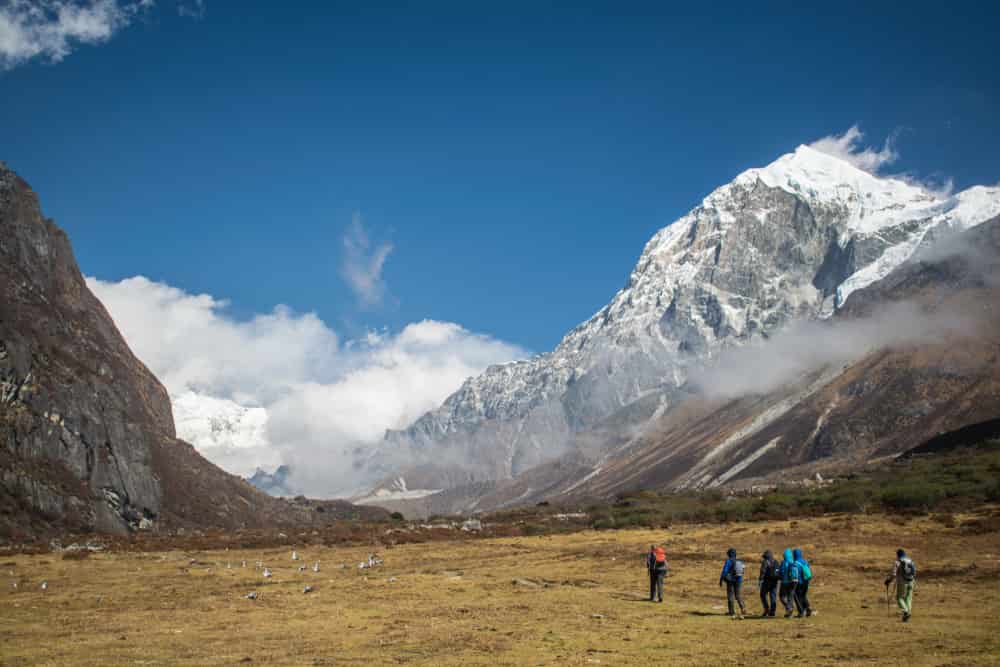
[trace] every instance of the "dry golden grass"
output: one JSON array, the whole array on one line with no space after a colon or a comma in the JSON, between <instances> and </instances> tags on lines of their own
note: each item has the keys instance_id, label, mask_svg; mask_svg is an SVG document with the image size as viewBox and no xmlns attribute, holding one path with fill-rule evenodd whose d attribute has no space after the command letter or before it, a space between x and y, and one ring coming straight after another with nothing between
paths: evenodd
<instances>
[{"instance_id":1,"label":"dry golden grass","mask_svg":"<svg viewBox=\"0 0 1000 667\"><path fill-rule=\"evenodd\" d=\"M4 665L259 665L410 664L414 665L986 665L1000 663L1000 537L997 534L967 535L932 520L913 520L902 527L881 518L681 527L668 531L588 532L558 536L411 544L381 551L386 564L372 571L357 569L368 548L304 548L292 544L286 550L96 554L83 560L63 560L58 554L1 558L0 663ZM757 555L765 548L804 547L816 576L810 598L819 614L811 619L727 619L723 592L716 586L725 548L733 544L756 574ZM887 617L882 580L900 543L910 550L920 568L913 620L904 626L895 611ZM672 571L666 586L666 603L650 605L642 557L650 543L666 540ZM749 612L759 611L758 595L751 585L744 593ZM253 568L260 557L276 573L267 581ZM321 561L321 573L299 573L296 566ZM294 546L302 553L303 561L290 561ZM251 590L261 595L255 602L244 597Z\"/></svg>"}]
</instances>

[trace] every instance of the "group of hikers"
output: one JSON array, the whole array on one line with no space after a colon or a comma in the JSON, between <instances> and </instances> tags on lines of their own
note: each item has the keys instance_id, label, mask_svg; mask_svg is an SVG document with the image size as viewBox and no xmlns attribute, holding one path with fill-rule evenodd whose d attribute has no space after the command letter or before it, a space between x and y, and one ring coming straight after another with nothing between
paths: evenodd
<instances>
[{"instance_id":1,"label":"group of hikers","mask_svg":"<svg viewBox=\"0 0 1000 667\"><path fill-rule=\"evenodd\" d=\"M772 551L767 550L762 554L757 582L762 608L761 617L775 617L779 599L785 610L784 618L790 618L795 614L798 618L816 615L808 599L810 584L813 578L812 570L801 549L786 548L780 562L774 558ZM729 617L741 620L747 613L741 594L745 573L745 565L734 548L729 548L720 576L719 586L726 586ZM895 581L897 605L903 613L902 622L909 622L916 574L916 566L903 549L899 549L890 574L885 581L887 598L889 585ZM668 570L665 548L652 544L646 560L650 581L649 601L663 602L663 582Z\"/></svg>"}]
</instances>

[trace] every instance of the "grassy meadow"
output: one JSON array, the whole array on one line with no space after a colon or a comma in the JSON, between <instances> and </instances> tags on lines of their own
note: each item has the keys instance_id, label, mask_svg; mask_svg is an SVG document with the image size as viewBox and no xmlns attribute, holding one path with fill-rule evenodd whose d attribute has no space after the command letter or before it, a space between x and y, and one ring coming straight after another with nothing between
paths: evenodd
<instances>
[{"instance_id":1,"label":"grassy meadow","mask_svg":"<svg viewBox=\"0 0 1000 667\"><path fill-rule=\"evenodd\" d=\"M293 543L274 549L95 553L84 559L66 559L59 553L0 556L0 665L590 665L668 664L673 665L987 665L1000 663L1000 533L968 529L977 517L963 516L949 525L930 517L898 518L840 515L822 518L730 524L686 524L658 530L586 531L545 536L480 539L468 538L377 548L385 564L367 571L357 567L373 547L334 547ZM810 596L818 615L808 619L728 619L718 575L727 546L738 548L754 580L759 554L766 548L803 547L816 575ZM912 622L902 625L894 608L888 616L883 581L898 545L906 546L920 567ZM647 580L642 559L651 542L666 542L671 569L663 605L646 602ZM744 588L748 610L755 615L761 607L752 583ZM268 580L254 566L259 559L274 573ZM290 560L294 548L303 560Z\"/></svg>"}]
</instances>

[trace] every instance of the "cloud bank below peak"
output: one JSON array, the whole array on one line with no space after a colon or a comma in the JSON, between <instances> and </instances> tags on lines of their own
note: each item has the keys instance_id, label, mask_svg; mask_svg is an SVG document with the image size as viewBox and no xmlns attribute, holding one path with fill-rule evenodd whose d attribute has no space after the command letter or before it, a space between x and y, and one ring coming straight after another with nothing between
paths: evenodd
<instances>
[{"instance_id":1,"label":"cloud bank below peak","mask_svg":"<svg viewBox=\"0 0 1000 667\"><path fill-rule=\"evenodd\" d=\"M359 339L343 340L314 313L297 313L283 306L241 321L228 314L226 302L210 295L189 292L139 276L112 283L88 276L87 284L104 304L134 352L164 383L174 400L175 416L181 396L184 409L191 408L192 394L207 398L202 407L215 415L211 400L225 400L247 408L264 408L267 416L262 435L249 444L198 440L203 431L183 432L184 422L205 424L211 417L178 420L180 438L190 437L206 457L230 472L247 476L257 467L284 463L292 466L296 491L325 496L354 492L368 480L356 479L352 466L355 453L380 440L386 429L404 427L459 388L464 380L491 365L525 357L528 353L518 346L472 332L455 323L426 320L409 324L398 332L374 331ZM254 411L255 429L261 413Z\"/></svg>"}]
</instances>

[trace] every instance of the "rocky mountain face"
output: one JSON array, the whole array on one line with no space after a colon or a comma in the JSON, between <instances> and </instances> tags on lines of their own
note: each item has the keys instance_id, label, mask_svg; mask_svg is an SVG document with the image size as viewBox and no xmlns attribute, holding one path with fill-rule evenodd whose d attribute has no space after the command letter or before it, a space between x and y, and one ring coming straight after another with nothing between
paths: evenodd
<instances>
[{"instance_id":1,"label":"rocky mountain face","mask_svg":"<svg viewBox=\"0 0 1000 667\"><path fill-rule=\"evenodd\" d=\"M827 344L837 336L858 338L857 351L845 362L837 355L816 355L819 360L770 389L720 396L689 386L676 395L677 405L635 425L647 409L629 405L572 439L569 453L506 479L460 485L417 499L384 499L380 505L417 515L478 512L541 501L576 502L611 498L626 491L759 486L848 471L920 446L940 433L993 422L1000 413L1000 221L999 217L925 247L882 279L856 291L842 308L822 323L829 335L816 337L816 345ZM736 350L734 356L759 353L772 360L780 337L755 350ZM872 321L884 331L872 331Z\"/></svg>"},{"instance_id":2,"label":"rocky mountain face","mask_svg":"<svg viewBox=\"0 0 1000 667\"><path fill-rule=\"evenodd\" d=\"M37 196L25 182L0 162L0 539L23 539L53 531L86 531L123 532L142 529L157 530L182 526L217 527L304 525L341 516L380 513L374 508L360 510L344 502L329 503L320 514L314 506L271 498L205 461L190 445L176 439L169 398L161 384L131 352L100 302L88 291L65 233L42 215Z\"/></svg>"},{"instance_id":3,"label":"rocky mountain face","mask_svg":"<svg viewBox=\"0 0 1000 667\"><path fill-rule=\"evenodd\" d=\"M527 360L494 367L469 380L439 408L423 416L406 430L388 432L382 445L359 464L367 475L385 476L387 486L418 471L424 489L456 489L455 479L482 487L519 477L549 462L599 457L633 436L635 428L672 411L686 400L689 369L709 362L726 348L769 337L793 320L828 318L851 302L854 293L890 274L932 238L951 230L966 230L1000 213L1000 189L979 187L945 198L898 180L875 177L843 161L804 146L764 168L748 170L710 194L698 207L654 236L645 247L626 284L603 309L568 334L554 351Z\"/></svg>"}]
</instances>

